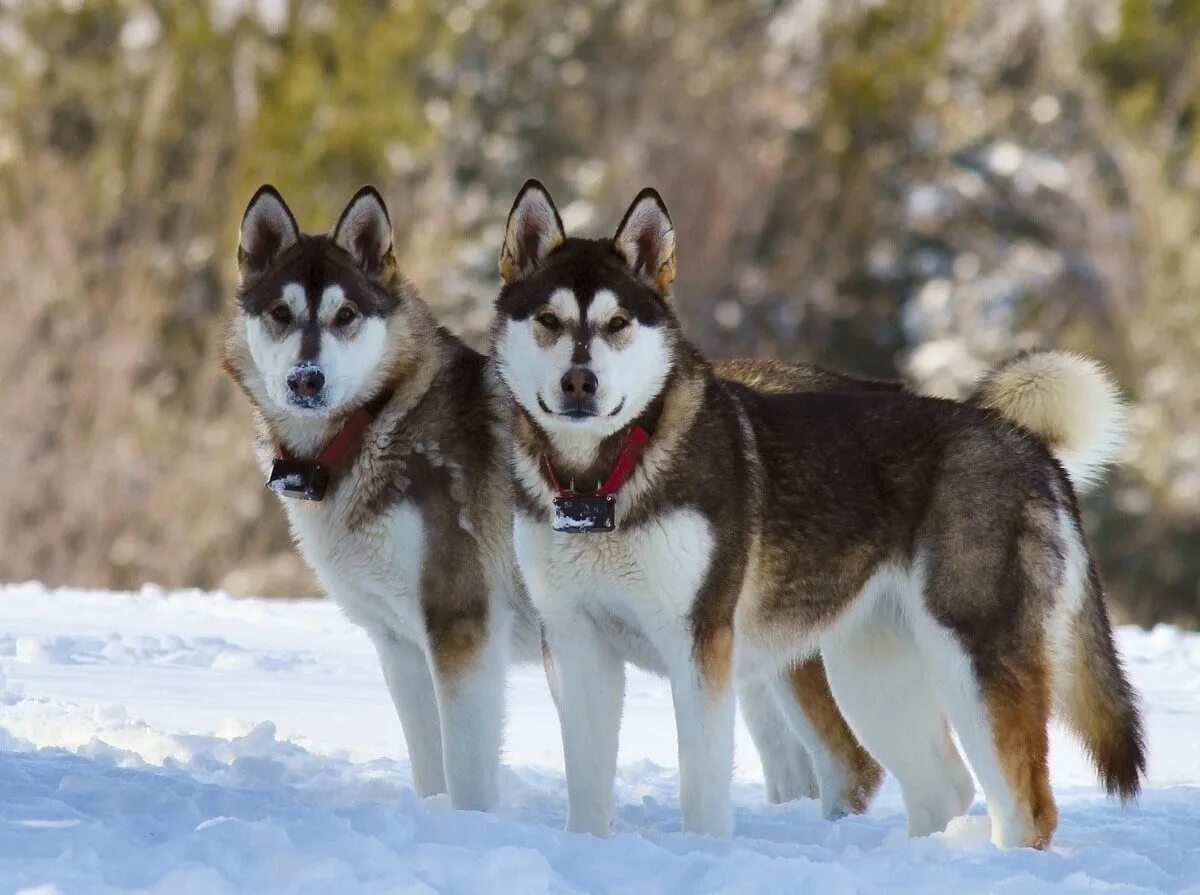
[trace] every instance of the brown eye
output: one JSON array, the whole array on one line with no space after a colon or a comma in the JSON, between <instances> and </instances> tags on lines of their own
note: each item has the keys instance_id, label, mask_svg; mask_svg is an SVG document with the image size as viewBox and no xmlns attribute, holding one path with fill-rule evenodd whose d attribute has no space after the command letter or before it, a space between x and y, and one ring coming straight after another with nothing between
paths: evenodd
<instances>
[{"instance_id":1,"label":"brown eye","mask_svg":"<svg viewBox=\"0 0 1200 895\"><path fill-rule=\"evenodd\" d=\"M607 324L606 329L609 334L615 334L627 328L630 324L629 318L623 315L615 315Z\"/></svg>"},{"instance_id":2,"label":"brown eye","mask_svg":"<svg viewBox=\"0 0 1200 895\"><path fill-rule=\"evenodd\" d=\"M535 318L539 324L551 331L556 331L561 327L561 323L557 315L550 311L542 311Z\"/></svg>"},{"instance_id":3,"label":"brown eye","mask_svg":"<svg viewBox=\"0 0 1200 895\"><path fill-rule=\"evenodd\" d=\"M292 314L290 308L285 304L281 302L271 307L269 311L270 317L276 322L282 325L286 325L292 321Z\"/></svg>"},{"instance_id":4,"label":"brown eye","mask_svg":"<svg viewBox=\"0 0 1200 895\"><path fill-rule=\"evenodd\" d=\"M357 312L350 306L343 306L336 314L333 322L336 327L345 327L355 320L357 316Z\"/></svg>"}]
</instances>

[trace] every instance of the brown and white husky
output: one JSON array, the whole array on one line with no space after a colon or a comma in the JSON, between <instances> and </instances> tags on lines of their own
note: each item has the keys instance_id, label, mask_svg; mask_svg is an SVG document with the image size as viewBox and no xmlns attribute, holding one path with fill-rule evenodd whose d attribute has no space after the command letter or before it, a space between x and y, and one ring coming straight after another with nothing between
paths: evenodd
<instances>
[{"instance_id":1,"label":"brown and white husky","mask_svg":"<svg viewBox=\"0 0 1200 895\"><path fill-rule=\"evenodd\" d=\"M388 214L380 194L368 186L354 196L329 235L304 235L278 192L266 185L255 194L243 218L238 256L240 281L225 350L225 366L254 405L258 423L258 458L281 497L296 544L326 591L371 637L403 728L418 795L447 792L457 808L488 809L495 801L503 719L504 684L512 640L526 657L540 659L540 636L519 582L511 547L512 515L504 447L503 412L484 357L438 326L428 308L397 269Z\"/></svg>"},{"instance_id":2,"label":"brown and white husky","mask_svg":"<svg viewBox=\"0 0 1200 895\"><path fill-rule=\"evenodd\" d=\"M567 238L549 194L531 180L513 203L501 255L502 285L492 337L493 358L511 396L516 556L551 654L566 758L570 829L606 835L612 823L612 788L626 660L657 670L671 681L678 734L683 823L685 830L725 835L733 825L729 794L735 685L773 692L797 734L820 748L789 692L788 669L820 652L837 702L865 747L901 782L912 835L938 830L969 805L974 788L949 733L952 725L983 789L996 845L1048 845L1058 818L1048 776L1048 721L1055 712L1082 738L1108 791L1127 799L1138 791L1145 761L1139 712L1114 647L1100 582L1081 524L1075 494L1112 460L1119 439L1121 406L1108 376L1093 362L1059 352L1027 355L995 371L968 404L885 390L779 391L723 380L682 333L669 292L676 270L674 230L662 200L652 189L637 196L611 240Z\"/></svg>"},{"instance_id":3,"label":"brown and white husky","mask_svg":"<svg viewBox=\"0 0 1200 895\"><path fill-rule=\"evenodd\" d=\"M329 234L303 234L280 194L266 185L253 196L240 227L238 292L225 347L225 366L254 405L258 424L258 458L282 500L298 548L328 594L371 636L402 725L419 795L448 792L455 807L485 809L494 803L504 710L504 684L507 662L543 659L537 620L523 594L513 555L506 398L487 360L437 324L425 303L397 269L388 214L381 196L369 186L355 195ZM861 810L879 783L879 769L858 745L835 706L818 661L795 671L787 702L820 733L811 762L772 699L763 698L751 720L773 802L814 794L813 765L827 780L827 814ZM731 368L730 375L770 380L780 387L834 388L847 380L817 368L762 365Z\"/></svg>"}]
</instances>

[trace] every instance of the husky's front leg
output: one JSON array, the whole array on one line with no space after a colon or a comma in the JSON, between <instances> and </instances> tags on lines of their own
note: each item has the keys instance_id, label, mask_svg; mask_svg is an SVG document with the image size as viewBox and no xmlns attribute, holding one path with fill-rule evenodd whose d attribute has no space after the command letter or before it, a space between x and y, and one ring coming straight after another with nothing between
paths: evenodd
<instances>
[{"instance_id":1,"label":"husky's front leg","mask_svg":"<svg viewBox=\"0 0 1200 895\"><path fill-rule=\"evenodd\" d=\"M386 683L401 723L412 769L414 789L421 797L447 792L446 788L437 697L424 650L416 644L399 638L390 631L372 631L371 636L376 648Z\"/></svg>"},{"instance_id":2,"label":"husky's front leg","mask_svg":"<svg viewBox=\"0 0 1200 895\"><path fill-rule=\"evenodd\" d=\"M571 614L567 617L550 617L545 620L545 636L552 660L546 664L559 715L563 743L568 792L567 830L602 836L611 835L614 820L613 793L625 683L624 660L599 634L593 621L585 616Z\"/></svg>"},{"instance_id":3,"label":"husky's front leg","mask_svg":"<svg viewBox=\"0 0 1200 895\"><path fill-rule=\"evenodd\" d=\"M735 703L731 682L732 664L732 635L725 630L700 641L687 657L671 663L669 669L677 728L680 772L680 799L684 831L726 837L732 832L733 824L730 790L733 767L734 721Z\"/></svg>"},{"instance_id":4,"label":"husky's front leg","mask_svg":"<svg viewBox=\"0 0 1200 895\"><path fill-rule=\"evenodd\" d=\"M504 719L504 694L508 655L509 626L493 620L490 625L473 619L460 619L447 631L443 630L430 638L441 719L441 739L451 804L458 809L486 811L493 807L497 799L497 780Z\"/></svg>"}]
</instances>

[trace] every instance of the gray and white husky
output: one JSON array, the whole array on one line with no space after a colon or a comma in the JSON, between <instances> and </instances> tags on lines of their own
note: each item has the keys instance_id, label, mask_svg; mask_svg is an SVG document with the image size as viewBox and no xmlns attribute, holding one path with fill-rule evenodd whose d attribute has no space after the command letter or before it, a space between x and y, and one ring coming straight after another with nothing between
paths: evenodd
<instances>
[{"instance_id":1,"label":"gray and white husky","mask_svg":"<svg viewBox=\"0 0 1200 895\"><path fill-rule=\"evenodd\" d=\"M538 621L523 593L513 554L506 397L487 360L441 327L397 268L388 213L380 195L368 186L354 196L329 234L303 234L279 192L266 185L250 201L241 224L236 308L228 327L224 365L254 405L258 424L258 458L282 500L296 543L327 593L371 636L403 728L419 795L449 792L454 807L480 809L493 805L504 712L504 681L508 661L543 660ZM799 668L791 677L787 703L818 730L817 765L835 779L827 812L861 811L879 783L879 769L858 744L833 702L819 661ZM813 764L771 700L762 700L751 720L767 773L768 795L774 802L813 794ZM835 388L850 380L816 368L748 364L730 369L730 375L784 388Z\"/></svg>"},{"instance_id":2,"label":"gray and white husky","mask_svg":"<svg viewBox=\"0 0 1200 895\"><path fill-rule=\"evenodd\" d=\"M729 833L734 689L772 693L797 734L819 755L822 745L790 696L788 670L820 652L837 701L861 742L900 780L914 836L938 830L971 803L974 786L949 733L952 725L983 789L995 844L1047 846L1058 823L1047 764L1049 718L1055 712L1082 738L1108 791L1127 798L1137 793L1146 762L1138 709L1113 644L1100 584L1074 496L1112 460L1119 440L1121 405L1108 375L1090 360L1057 352L1029 354L995 370L968 404L892 390L773 391L726 379L685 339L670 294L676 268L674 229L661 198L651 189L637 196L611 240L567 238L549 194L531 180L513 203L500 259L503 280L492 337L493 357L511 396L516 556L551 654L566 759L570 829L605 834L611 829L613 780L626 660L657 670L670 680L677 724L684 829L709 834Z\"/></svg>"}]
</instances>

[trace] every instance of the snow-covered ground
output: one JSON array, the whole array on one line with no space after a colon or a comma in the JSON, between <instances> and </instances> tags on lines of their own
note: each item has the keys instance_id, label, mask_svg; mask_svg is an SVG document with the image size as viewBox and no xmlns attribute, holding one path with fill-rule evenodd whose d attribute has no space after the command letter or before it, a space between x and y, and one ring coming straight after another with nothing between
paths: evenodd
<instances>
[{"instance_id":1,"label":"snow-covered ground","mask_svg":"<svg viewBox=\"0 0 1200 895\"><path fill-rule=\"evenodd\" d=\"M993 849L981 803L943 835L908 841L897 787L891 780L866 816L825 823L811 800L773 808L763 803L759 765L744 729L739 727L735 838L724 842L680 833L674 729L668 690L655 678L632 673L622 734L618 834L605 841L562 832L566 801L557 723L539 668L512 674L502 804L494 815L454 812L439 798L420 801L413 793L401 735L368 641L329 604L247 601L198 592L115 594L14 585L0 592L0 892L322 893L761 892L992 892L1025 895L1051 891L1200 892L1200 637L1169 629L1120 631L1120 645L1145 702L1151 743L1151 784L1137 805L1124 809L1104 799L1079 749L1056 730L1052 760L1062 819L1050 852Z\"/></svg>"}]
</instances>

